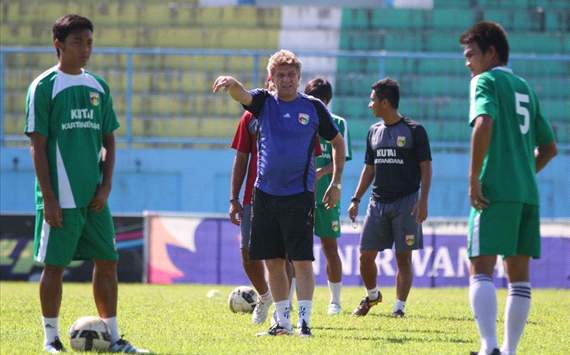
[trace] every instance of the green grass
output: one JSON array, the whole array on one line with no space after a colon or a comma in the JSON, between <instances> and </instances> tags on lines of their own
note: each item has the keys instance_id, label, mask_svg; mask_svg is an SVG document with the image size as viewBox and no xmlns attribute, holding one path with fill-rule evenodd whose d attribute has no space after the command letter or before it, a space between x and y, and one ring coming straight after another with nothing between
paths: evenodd
<instances>
[{"instance_id":1,"label":"green grass","mask_svg":"<svg viewBox=\"0 0 570 355\"><path fill-rule=\"evenodd\" d=\"M250 324L250 314L234 314L230 312L225 299L232 287L213 285L184 285L168 286L121 284L119 290L119 324L121 333L136 346L146 347L159 354L373 354L465 354L478 348L478 335L468 306L467 289L412 289L405 319L394 319L389 317L395 293L394 288L383 288L385 303L373 308L368 316L358 319L350 316L350 312L365 292L362 288L344 288L342 295L344 309L342 315L333 318L326 315L328 290L321 287L316 289L312 321L314 337L307 339L292 337L255 337L256 333L265 330L269 324L258 326ZM37 283L1 282L0 287L0 354L30 354L39 352L43 341ZM519 354L570 354L569 320L570 290L546 290L534 289L530 319L519 347ZM67 328L80 316L96 314L90 285L66 283L60 319L60 333L69 350ZM499 339L502 339L502 313L504 309L505 290L499 290ZM212 299L205 297L209 289L218 289L223 296Z\"/></svg>"}]
</instances>

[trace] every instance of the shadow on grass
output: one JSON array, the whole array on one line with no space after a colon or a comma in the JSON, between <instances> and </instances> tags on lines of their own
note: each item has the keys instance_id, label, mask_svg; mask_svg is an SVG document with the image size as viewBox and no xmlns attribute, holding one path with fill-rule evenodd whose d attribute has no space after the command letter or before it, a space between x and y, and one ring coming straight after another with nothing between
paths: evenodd
<instances>
[{"instance_id":1,"label":"shadow on grass","mask_svg":"<svg viewBox=\"0 0 570 355\"><path fill-rule=\"evenodd\" d=\"M342 338L357 341L364 341L385 342L397 344L414 343L456 343L463 344L472 343L472 339L458 338L451 338L442 337L434 339L427 339L424 337L419 336L417 337L404 336L400 337L375 335L367 335L365 336L342 336ZM314 335L318 337L329 338L338 338L338 336L331 335L327 334L321 334L319 333Z\"/></svg>"}]
</instances>

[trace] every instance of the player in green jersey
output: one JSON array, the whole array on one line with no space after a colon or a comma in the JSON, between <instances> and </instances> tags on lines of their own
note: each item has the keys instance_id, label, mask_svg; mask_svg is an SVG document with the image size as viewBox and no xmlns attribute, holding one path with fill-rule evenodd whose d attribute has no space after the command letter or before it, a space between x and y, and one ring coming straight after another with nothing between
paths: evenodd
<instances>
[{"instance_id":1,"label":"player in green jersey","mask_svg":"<svg viewBox=\"0 0 570 355\"><path fill-rule=\"evenodd\" d=\"M113 107L109 88L104 80L83 69L91 55L93 40L93 25L89 19L76 15L66 15L56 21L53 27L53 42L58 58L58 64L42 73L30 85L26 101L26 120L25 133L31 138L31 151L36 174L36 218L34 259L45 264L40 281L40 297L45 338L44 350L50 353L58 353L66 350L59 338L58 319L62 296L62 284L64 269L72 260L94 260L93 285L95 302L100 317L108 325L111 335L110 352L147 352L132 346L128 341L119 337L116 315L117 305L117 255L113 223L107 201L111 188L115 156L115 143L113 131L119 127Z\"/></svg>"},{"instance_id":2,"label":"player in green jersey","mask_svg":"<svg viewBox=\"0 0 570 355\"><path fill-rule=\"evenodd\" d=\"M320 142L322 154L316 158L317 179L315 190L316 207L315 212L315 234L320 237L321 243L326 260L326 267L330 297L327 313L330 315L335 315L341 312L340 294L342 285L342 264L338 252L337 240L340 236L340 206L336 205L335 207L328 209L322 201L325 193L331 182L332 172L332 145L321 137ZM321 100L325 105L329 104L332 98L332 86L326 79L320 78L315 78L307 83L305 89L305 93ZM340 132L345 139L346 162L350 160L352 155L350 137L347 124L345 119L331 113L331 115Z\"/></svg>"},{"instance_id":3,"label":"player in green jersey","mask_svg":"<svg viewBox=\"0 0 570 355\"><path fill-rule=\"evenodd\" d=\"M469 195L472 206L469 219L468 252L471 261L469 294L471 305L479 331L481 342L480 354L514 354L528 317L531 295L531 287L529 281L529 258L540 258L539 203L538 190L535 175L558 153L550 124L542 115L536 95L525 80L517 76L507 67L509 52L509 46L506 33L500 25L492 22L479 22L462 34L459 41L463 45L466 64L473 76L471 80L469 122L473 129L471 141L471 158L469 172ZM508 278L508 293L505 312L505 330L502 348L498 350L496 330L497 303L495 287L492 278L497 255L502 255Z\"/></svg>"}]
</instances>

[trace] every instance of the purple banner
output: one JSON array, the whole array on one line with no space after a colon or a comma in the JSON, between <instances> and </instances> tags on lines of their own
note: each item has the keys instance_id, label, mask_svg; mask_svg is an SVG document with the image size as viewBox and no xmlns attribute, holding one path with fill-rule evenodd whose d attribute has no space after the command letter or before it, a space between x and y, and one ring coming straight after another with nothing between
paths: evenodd
<instances>
[{"instance_id":1,"label":"purple banner","mask_svg":"<svg viewBox=\"0 0 570 355\"><path fill-rule=\"evenodd\" d=\"M250 284L241 266L239 228L224 218L202 218L183 215L147 215L145 248L147 257L145 274L147 282L164 284L175 283L239 284ZM466 250L466 226L464 222L430 222L424 228L424 249L413 253L414 287L468 286L468 262ZM531 281L533 287L570 288L570 238L564 234L569 232L565 225L551 225L546 229L549 235L542 238L542 258L531 262ZM343 225L341 238L338 240L340 257L343 265L343 285L362 285L359 273L359 231ZM395 257L392 251L383 251L377 259L379 286L393 286L396 269ZM315 261L313 265L317 284L326 285L326 261L318 238L314 237ZM502 263L498 261L495 276L495 283L499 286L506 286L506 281Z\"/></svg>"}]
</instances>

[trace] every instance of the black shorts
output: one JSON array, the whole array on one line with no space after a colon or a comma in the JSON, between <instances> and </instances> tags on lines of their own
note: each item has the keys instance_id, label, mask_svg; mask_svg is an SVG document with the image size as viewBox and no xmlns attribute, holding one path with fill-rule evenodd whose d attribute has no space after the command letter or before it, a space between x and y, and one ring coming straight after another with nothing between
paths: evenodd
<instances>
[{"instance_id":1,"label":"black shorts","mask_svg":"<svg viewBox=\"0 0 570 355\"><path fill-rule=\"evenodd\" d=\"M251 235L249 247L249 257L253 260L261 260L279 258L294 260L314 260L313 249L314 205L314 193L308 192L286 196L280 196L270 195L255 188L254 198Z\"/></svg>"}]
</instances>

